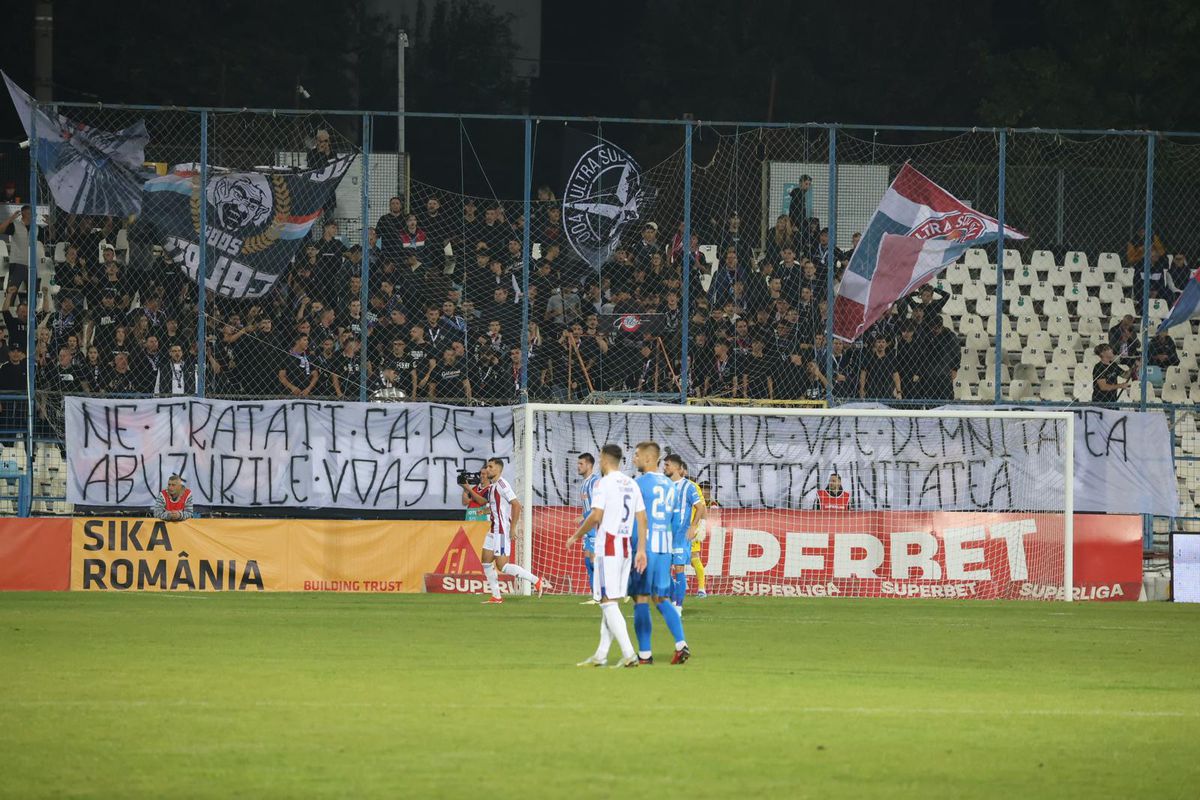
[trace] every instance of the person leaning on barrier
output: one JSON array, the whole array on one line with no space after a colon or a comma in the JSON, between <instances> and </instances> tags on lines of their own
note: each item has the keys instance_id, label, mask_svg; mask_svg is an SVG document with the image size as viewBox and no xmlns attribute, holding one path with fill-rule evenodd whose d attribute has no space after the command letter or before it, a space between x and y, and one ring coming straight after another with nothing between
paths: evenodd
<instances>
[{"instance_id":1,"label":"person leaning on barrier","mask_svg":"<svg viewBox=\"0 0 1200 800\"><path fill-rule=\"evenodd\" d=\"M168 480L167 487L156 496L152 513L155 518L165 521L180 521L192 519L194 515L193 499L190 490L184 487L181 477L177 474L172 474Z\"/></svg>"}]
</instances>

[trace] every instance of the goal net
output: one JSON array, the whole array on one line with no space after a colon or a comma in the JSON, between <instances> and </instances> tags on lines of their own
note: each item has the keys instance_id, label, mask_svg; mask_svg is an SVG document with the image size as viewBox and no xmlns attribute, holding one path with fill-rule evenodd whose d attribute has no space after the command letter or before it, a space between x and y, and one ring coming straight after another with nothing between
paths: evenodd
<instances>
[{"instance_id":1,"label":"goal net","mask_svg":"<svg viewBox=\"0 0 1200 800\"><path fill-rule=\"evenodd\" d=\"M1063 412L976 410L775 409L660 406L566 406L533 404L515 409L515 452L526 509L517 557L526 567L554 582L557 591L581 595L591 591L582 550L563 546L581 521L580 454L597 455L603 444L616 443L626 454L623 470L632 475L633 448L641 441L657 441L664 456L678 454L704 492L709 509L704 534L696 554L708 594L727 595L1056 599L1071 599L1073 415ZM687 566L689 596L699 589L697 570Z\"/></svg>"}]
</instances>

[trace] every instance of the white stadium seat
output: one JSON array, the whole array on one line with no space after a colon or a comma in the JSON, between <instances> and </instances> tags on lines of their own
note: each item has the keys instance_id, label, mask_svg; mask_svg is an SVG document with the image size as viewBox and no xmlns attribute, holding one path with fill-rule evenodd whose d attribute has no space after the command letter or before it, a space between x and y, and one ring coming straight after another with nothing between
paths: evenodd
<instances>
[{"instance_id":1,"label":"white stadium seat","mask_svg":"<svg viewBox=\"0 0 1200 800\"><path fill-rule=\"evenodd\" d=\"M1090 378L1085 378L1081 379L1077 374L1073 387L1073 397L1076 402L1084 403L1091 402L1093 386Z\"/></svg>"},{"instance_id":2,"label":"white stadium seat","mask_svg":"<svg viewBox=\"0 0 1200 800\"><path fill-rule=\"evenodd\" d=\"M1081 271L1089 266L1088 255L1081 251L1070 251L1065 254L1064 264L1076 272Z\"/></svg>"},{"instance_id":3,"label":"white stadium seat","mask_svg":"<svg viewBox=\"0 0 1200 800\"><path fill-rule=\"evenodd\" d=\"M1098 319L1103 316L1102 306L1100 300L1094 297L1089 297L1081 299L1076 308L1075 315L1081 319L1090 318Z\"/></svg>"},{"instance_id":4,"label":"white stadium seat","mask_svg":"<svg viewBox=\"0 0 1200 800\"><path fill-rule=\"evenodd\" d=\"M1045 352L1053 351L1052 336L1047 332L1039 330L1030 333L1025 346L1027 350L1039 350Z\"/></svg>"},{"instance_id":5,"label":"white stadium seat","mask_svg":"<svg viewBox=\"0 0 1200 800\"><path fill-rule=\"evenodd\" d=\"M1066 289L1066 288L1075 284L1075 279L1069 269L1062 265L1052 267L1047 274L1047 281L1053 286Z\"/></svg>"},{"instance_id":6,"label":"white stadium seat","mask_svg":"<svg viewBox=\"0 0 1200 800\"><path fill-rule=\"evenodd\" d=\"M1070 383L1073 378L1073 369L1062 364L1056 363L1052 363L1046 367L1044 374L1044 381L1056 381L1062 384Z\"/></svg>"},{"instance_id":7,"label":"white stadium seat","mask_svg":"<svg viewBox=\"0 0 1200 800\"><path fill-rule=\"evenodd\" d=\"M1035 314L1034 305L1031 299L1024 295L1019 295L1008 300L1008 313L1013 316L1031 315Z\"/></svg>"},{"instance_id":8,"label":"white stadium seat","mask_svg":"<svg viewBox=\"0 0 1200 800\"><path fill-rule=\"evenodd\" d=\"M1097 261L1097 267L1107 273L1114 275L1122 269L1122 263L1120 258L1116 253L1108 252L1104 252L1099 254Z\"/></svg>"},{"instance_id":9,"label":"white stadium seat","mask_svg":"<svg viewBox=\"0 0 1200 800\"><path fill-rule=\"evenodd\" d=\"M1014 270L1014 283L1018 286L1032 286L1037 280L1037 273L1029 267L1019 267ZM1006 263L1006 267L1011 265ZM1008 288L1006 284L1006 292Z\"/></svg>"},{"instance_id":10,"label":"white stadium seat","mask_svg":"<svg viewBox=\"0 0 1200 800\"><path fill-rule=\"evenodd\" d=\"M1071 315L1065 298L1060 296L1054 296L1045 300L1043 307L1043 313L1047 318L1060 317L1067 317Z\"/></svg>"},{"instance_id":11,"label":"white stadium seat","mask_svg":"<svg viewBox=\"0 0 1200 800\"><path fill-rule=\"evenodd\" d=\"M1018 270L1024 266L1022 257L1019 251L1011 249L1004 249L1004 268L1009 269Z\"/></svg>"},{"instance_id":12,"label":"white stadium seat","mask_svg":"<svg viewBox=\"0 0 1200 800\"><path fill-rule=\"evenodd\" d=\"M990 264L986 250L978 248L971 248L966 251L964 259L964 266L978 268L986 268Z\"/></svg>"},{"instance_id":13,"label":"white stadium seat","mask_svg":"<svg viewBox=\"0 0 1200 800\"><path fill-rule=\"evenodd\" d=\"M1102 284L1100 288L1099 298L1102 303L1112 303L1117 302L1126 296L1124 289L1114 282L1109 281Z\"/></svg>"},{"instance_id":14,"label":"white stadium seat","mask_svg":"<svg viewBox=\"0 0 1200 800\"><path fill-rule=\"evenodd\" d=\"M977 314L963 314L958 325L958 332L964 336L973 333L984 333L985 331L982 320Z\"/></svg>"},{"instance_id":15,"label":"white stadium seat","mask_svg":"<svg viewBox=\"0 0 1200 800\"><path fill-rule=\"evenodd\" d=\"M1166 301L1162 299L1154 299L1150 301L1148 313L1148 318L1157 328L1157 324L1166 319L1170 312L1170 304Z\"/></svg>"},{"instance_id":16,"label":"white stadium seat","mask_svg":"<svg viewBox=\"0 0 1200 800\"><path fill-rule=\"evenodd\" d=\"M1007 400L1014 402L1019 402L1027 397L1029 393L1029 386L1027 382L1023 380L1014 380L1009 384L1007 394Z\"/></svg>"},{"instance_id":17,"label":"white stadium seat","mask_svg":"<svg viewBox=\"0 0 1200 800\"><path fill-rule=\"evenodd\" d=\"M1054 287L1046 281L1039 280L1032 285L1029 292L1031 298L1038 301L1045 301L1055 297Z\"/></svg>"},{"instance_id":18,"label":"white stadium seat","mask_svg":"<svg viewBox=\"0 0 1200 800\"><path fill-rule=\"evenodd\" d=\"M1026 315L1017 317L1017 332L1023 336L1030 336L1035 333L1041 333L1043 329L1040 316L1034 315Z\"/></svg>"},{"instance_id":19,"label":"white stadium seat","mask_svg":"<svg viewBox=\"0 0 1200 800\"><path fill-rule=\"evenodd\" d=\"M1135 304L1130 298L1123 297L1111 304L1110 315L1113 319L1111 324L1116 324L1122 316L1130 315L1136 318L1137 314L1137 310Z\"/></svg>"},{"instance_id":20,"label":"white stadium seat","mask_svg":"<svg viewBox=\"0 0 1200 800\"><path fill-rule=\"evenodd\" d=\"M1052 252L1047 250L1035 250L1032 255L1030 263L1033 268L1044 272L1056 269L1057 266L1055 258Z\"/></svg>"},{"instance_id":21,"label":"white stadium seat","mask_svg":"<svg viewBox=\"0 0 1200 800\"><path fill-rule=\"evenodd\" d=\"M1092 268L1084 268L1080 274L1079 283L1083 288L1100 287L1105 283L1105 276L1103 272L1098 269Z\"/></svg>"},{"instance_id":22,"label":"white stadium seat","mask_svg":"<svg viewBox=\"0 0 1200 800\"><path fill-rule=\"evenodd\" d=\"M1081 335L1072 331L1059 334L1056 340L1056 347L1062 349L1066 349L1074 353L1078 352L1083 348Z\"/></svg>"},{"instance_id":23,"label":"white stadium seat","mask_svg":"<svg viewBox=\"0 0 1200 800\"><path fill-rule=\"evenodd\" d=\"M1060 380L1055 379L1051 380L1043 380L1037 392L1037 399L1048 402L1068 402L1069 400L1064 387L1064 382Z\"/></svg>"}]
</instances>

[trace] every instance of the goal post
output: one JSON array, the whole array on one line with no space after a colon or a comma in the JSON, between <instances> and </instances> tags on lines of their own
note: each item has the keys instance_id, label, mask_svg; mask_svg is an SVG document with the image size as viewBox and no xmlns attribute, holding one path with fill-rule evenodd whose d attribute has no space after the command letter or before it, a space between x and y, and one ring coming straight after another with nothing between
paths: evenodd
<instances>
[{"instance_id":1,"label":"goal post","mask_svg":"<svg viewBox=\"0 0 1200 800\"><path fill-rule=\"evenodd\" d=\"M766 408L721 406L528 404L514 408L514 459L524 507L516 559L567 594L586 594L591 590L579 547L568 552L563 545L581 520L581 478L575 473L578 456L614 442L627 454L622 470L633 475L632 450L640 440L656 441L665 455L678 454L713 503L698 555L708 594L794 596L911 597L1072 600L1074 414L1068 411L962 408L929 410L874 408ZM689 595L697 588L698 574L688 566ZM838 503L836 473L848 498Z\"/></svg>"}]
</instances>

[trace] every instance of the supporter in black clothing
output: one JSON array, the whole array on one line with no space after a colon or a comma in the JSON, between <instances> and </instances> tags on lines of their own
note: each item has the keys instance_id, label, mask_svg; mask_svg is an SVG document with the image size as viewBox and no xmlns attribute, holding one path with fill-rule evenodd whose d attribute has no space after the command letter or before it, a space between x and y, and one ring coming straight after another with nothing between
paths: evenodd
<instances>
[{"instance_id":1,"label":"supporter in black clothing","mask_svg":"<svg viewBox=\"0 0 1200 800\"><path fill-rule=\"evenodd\" d=\"M879 400L887 398L903 399L900 374L896 367L894 358L888 351L888 340L884 338L877 338L872 345L870 353L864 358L860 366L859 397Z\"/></svg>"},{"instance_id":2,"label":"supporter in black clothing","mask_svg":"<svg viewBox=\"0 0 1200 800\"><path fill-rule=\"evenodd\" d=\"M1093 366L1093 403L1119 403L1121 393L1133 383L1132 377L1136 369L1136 360L1127 368L1118 361L1111 345L1101 344L1096 347L1094 352L1100 360Z\"/></svg>"}]
</instances>

